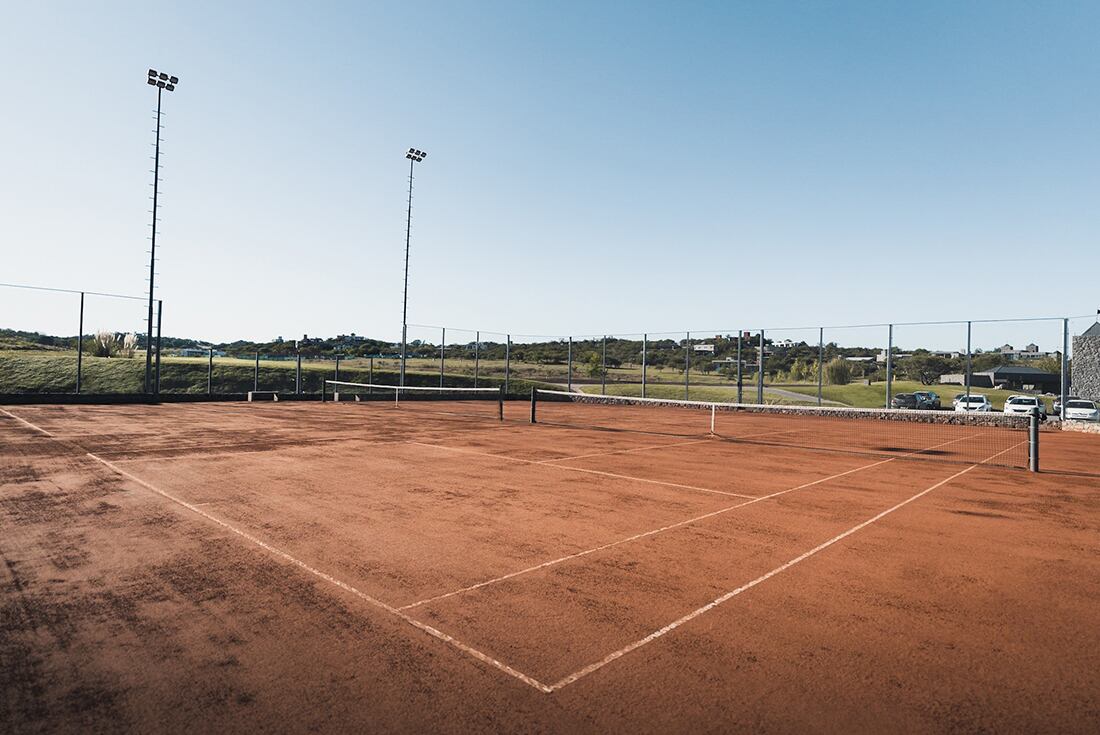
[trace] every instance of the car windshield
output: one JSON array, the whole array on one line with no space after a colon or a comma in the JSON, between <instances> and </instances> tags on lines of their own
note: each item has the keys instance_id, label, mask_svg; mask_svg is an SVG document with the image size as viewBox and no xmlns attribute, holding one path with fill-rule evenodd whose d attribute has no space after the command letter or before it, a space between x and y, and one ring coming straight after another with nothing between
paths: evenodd
<instances>
[{"instance_id":1,"label":"car windshield","mask_svg":"<svg viewBox=\"0 0 1100 735\"><path fill-rule=\"evenodd\" d=\"M1036 401L1036 398L1020 397L1014 397L1009 399L1008 403L1016 405L1035 405Z\"/></svg>"},{"instance_id":2,"label":"car windshield","mask_svg":"<svg viewBox=\"0 0 1100 735\"><path fill-rule=\"evenodd\" d=\"M1095 410L1096 407L1094 403L1090 401L1078 400L1080 401L1067 401L1067 408L1080 408L1084 409Z\"/></svg>"},{"instance_id":3,"label":"car windshield","mask_svg":"<svg viewBox=\"0 0 1100 735\"><path fill-rule=\"evenodd\" d=\"M985 396L970 396L969 398L965 397L962 398L963 402L978 403L985 403Z\"/></svg>"}]
</instances>

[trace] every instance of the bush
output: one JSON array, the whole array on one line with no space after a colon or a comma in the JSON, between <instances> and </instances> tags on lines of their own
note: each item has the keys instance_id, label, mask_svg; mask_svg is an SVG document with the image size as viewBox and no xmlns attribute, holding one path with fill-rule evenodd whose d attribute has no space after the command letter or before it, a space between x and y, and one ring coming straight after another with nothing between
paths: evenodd
<instances>
[{"instance_id":1,"label":"bush","mask_svg":"<svg viewBox=\"0 0 1100 735\"><path fill-rule=\"evenodd\" d=\"M93 344L92 354L97 357L112 357L117 354L121 346L121 342L116 334L108 331L100 330L95 334Z\"/></svg>"},{"instance_id":2,"label":"bush","mask_svg":"<svg viewBox=\"0 0 1100 735\"><path fill-rule=\"evenodd\" d=\"M852 373L850 364L842 358L838 357L826 364L825 369L825 377L829 384L834 385L846 385L851 382Z\"/></svg>"}]
</instances>

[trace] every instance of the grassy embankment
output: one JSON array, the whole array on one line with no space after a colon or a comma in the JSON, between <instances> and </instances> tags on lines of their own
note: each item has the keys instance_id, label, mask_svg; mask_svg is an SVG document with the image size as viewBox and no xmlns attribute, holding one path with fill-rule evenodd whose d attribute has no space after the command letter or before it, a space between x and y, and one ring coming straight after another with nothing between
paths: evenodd
<instances>
[{"instance_id":1,"label":"grassy embankment","mask_svg":"<svg viewBox=\"0 0 1100 735\"><path fill-rule=\"evenodd\" d=\"M73 393L76 385L77 357L71 352L11 350L0 352L0 393ZM141 393L143 387L145 359L142 352L131 358L111 358L83 357L81 392L91 394ZM207 359L164 357L161 368L161 393L205 393L207 389ZM254 360L215 358L213 368L212 385L214 394L244 393L254 388ZM259 389L292 392L295 388L295 361L260 360ZM330 361L309 361L302 364L302 391L308 393L320 393L322 380L334 377L334 363ZM341 361L340 379L365 383L371 375L366 361ZM433 371L410 365L406 373L407 385L438 385L438 363ZM376 383L397 383L396 361L375 362L373 378ZM529 393L532 383L513 373L509 387L513 394ZM472 385L472 378L462 374L455 375L448 369L445 379L447 385ZM503 383L503 376L483 374L478 384L489 388Z\"/></svg>"}]
</instances>

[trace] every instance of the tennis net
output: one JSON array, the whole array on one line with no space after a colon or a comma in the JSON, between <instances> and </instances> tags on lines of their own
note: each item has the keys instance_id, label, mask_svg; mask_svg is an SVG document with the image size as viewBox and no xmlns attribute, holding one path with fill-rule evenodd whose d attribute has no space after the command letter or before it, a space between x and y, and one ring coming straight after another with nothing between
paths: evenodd
<instances>
[{"instance_id":1,"label":"tennis net","mask_svg":"<svg viewBox=\"0 0 1100 735\"><path fill-rule=\"evenodd\" d=\"M536 390L532 391L531 423L685 437L711 436L724 440L770 446L896 457L1026 468L1033 453L1036 460L1030 467L1037 470L1038 450L1038 418L1023 415L894 409L871 409L722 403L583 394L563 391Z\"/></svg>"},{"instance_id":2,"label":"tennis net","mask_svg":"<svg viewBox=\"0 0 1100 735\"><path fill-rule=\"evenodd\" d=\"M503 419L503 408L504 394L503 387L492 388L403 386L330 380L325 380L322 393L322 401L345 402L375 402L386 403L399 408L456 415Z\"/></svg>"}]
</instances>

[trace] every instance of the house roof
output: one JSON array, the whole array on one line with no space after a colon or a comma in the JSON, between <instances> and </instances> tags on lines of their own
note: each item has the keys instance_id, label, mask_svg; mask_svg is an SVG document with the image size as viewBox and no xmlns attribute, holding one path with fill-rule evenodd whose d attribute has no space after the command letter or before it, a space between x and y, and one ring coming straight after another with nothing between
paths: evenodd
<instances>
[{"instance_id":1,"label":"house roof","mask_svg":"<svg viewBox=\"0 0 1100 735\"><path fill-rule=\"evenodd\" d=\"M1085 337L1100 337L1100 321L1095 323L1088 329L1079 336Z\"/></svg>"},{"instance_id":2,"label":"house roof","mask_svg":"<svg viewBox=\"0 0 1100 735\"><path fill-rule=\"evenodd\" d=\"M977 374L988 375L995 378L1028 377L1039 377L1057 379L1060 375L1030 367L1016 366L1000 366L990 370L978 372Z\"/></svg>"}]
</instances>

